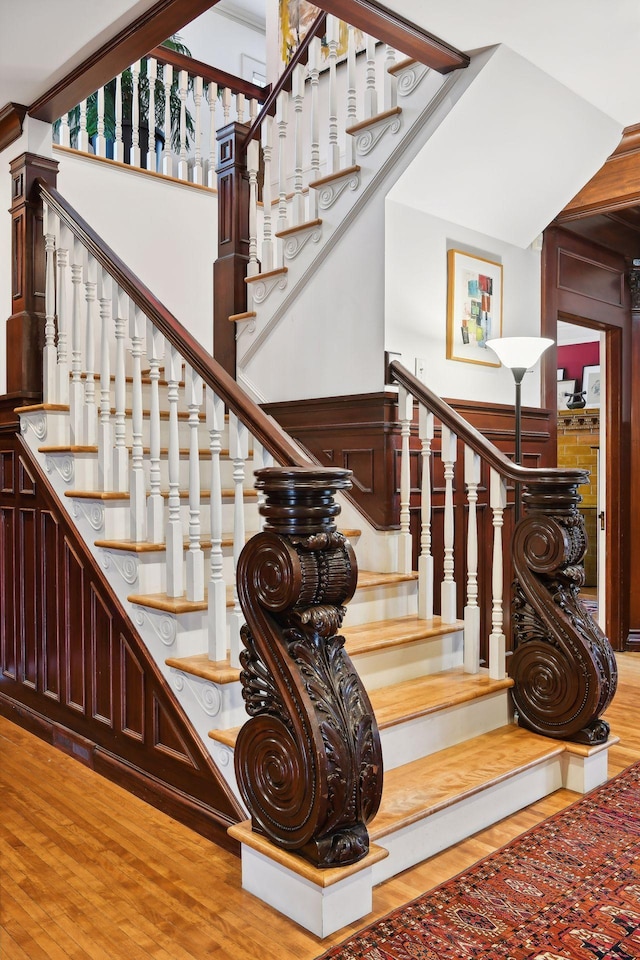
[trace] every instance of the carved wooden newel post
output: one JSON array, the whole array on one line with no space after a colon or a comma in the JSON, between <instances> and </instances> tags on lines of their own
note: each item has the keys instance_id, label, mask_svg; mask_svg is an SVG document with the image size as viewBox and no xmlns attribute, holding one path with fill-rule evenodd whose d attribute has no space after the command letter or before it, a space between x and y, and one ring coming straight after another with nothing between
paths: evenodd
<instances>
[{"instance_id":1,"label":"carved wooden newel post","mask_svg":"<svg viewBox=\"0 0 640 960\"><path fill-rule=\"evenodd\" d=\"M298 852L320 868L356 863L368 853L369 841L366 825L378 809L382 788L382 757L378 730L369 699L337 633L346 611L343 604L351 598L356 588L357 566L351 546L336 530L334 519L341 508L334 502L334 491L350 487L349 470L268 468L258 471L256 487L266 495L261 511L266 520L264 531L250 540L240 556L237 573L238 593L247 622L241 634L246 649L241 653L243 694L250 717L238 736L235 752L237 781L251 815L253 830L268 836L279 847Z\"/></svg>"},{"instance_id":2,"label":"carved wooden newel post","mask_svg":"<svg viewBox=\"0 0 640 960\"><path fill-rule=\"evenodd\" d=\"M521 725L543 735L589 744L604 743L609 736L609 726L600 716L614 697L617 681L616 661L610 643L577 597L584 582L583 560L587 545L584 521L577 508L581 498L576 488L589 477L587 472L581 479L574 469L570 478L529 483L523 495L526 514L514 532L513 551L516 580L513 606L514 654L510 659L509 672L515 683L513 694Z\"/></svg>"}]
</instances>

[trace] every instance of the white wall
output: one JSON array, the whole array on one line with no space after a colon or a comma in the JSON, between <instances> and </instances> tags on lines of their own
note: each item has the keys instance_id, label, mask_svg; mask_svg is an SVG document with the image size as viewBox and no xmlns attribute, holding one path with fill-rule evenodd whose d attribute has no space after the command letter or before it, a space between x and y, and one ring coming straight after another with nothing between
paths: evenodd
<instances>
[{"instance_id":1,"label":"white wall","mask_svg":"<svg viewBox=\"0 0 640 960\"><path fill-rule=\"evenodd\" d=\"M250 80L243 70L243 54L264 64L266 60L266 42L264 28L226 16L213 7L179 31L179 35L194 58L239 77Z\"/></svg>"},{"instance_id":2,"label":"white wall","mask_svg":"<svg viewBox=\"0 0 640 960\"><path fill-rule=\"evenodd\" d=\"M503 336L538 335L540 331L540 253L531 247L523 249L429 215L421 211L387 199L385 245L385 349L401 353L401 361L414 373L416 357L426 361L426 384L442 397L512 403L514 394L513 378L509 370L446 359L447 277L447 250L453 247L503 263ZM539 374L538 367L523 380L523 403L539 407Z\"/></svg>"},{"instance_id":3,"label":"white wall","mask_svg":"<svg viewBox=\"0 0 640 960\"><path fill-rule=\"evenodd\" d=\"M176 182L170 182L105 163L83 159L61 151L54 151L60 162L58 190L192 334L211 352L213 339L213 264L217 256L217 196L212 192Z\"/></svg>"}]
</instances>

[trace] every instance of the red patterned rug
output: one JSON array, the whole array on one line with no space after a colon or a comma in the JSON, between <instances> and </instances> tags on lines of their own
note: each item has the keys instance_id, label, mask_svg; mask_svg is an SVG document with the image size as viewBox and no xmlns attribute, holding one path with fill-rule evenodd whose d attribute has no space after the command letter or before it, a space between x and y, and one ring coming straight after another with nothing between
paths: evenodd
<instances>
[{"instance_id":1,"label":"red patterned rug","mask_svg":"<svg viewBox=\"0 0 640 960\"><path fill-rule=\"evenodd\" d=\"M640 956L640 762L463 873L379 921L325 953L319 960L469 960L638 960Z\"/></svg>"}]
</instances>

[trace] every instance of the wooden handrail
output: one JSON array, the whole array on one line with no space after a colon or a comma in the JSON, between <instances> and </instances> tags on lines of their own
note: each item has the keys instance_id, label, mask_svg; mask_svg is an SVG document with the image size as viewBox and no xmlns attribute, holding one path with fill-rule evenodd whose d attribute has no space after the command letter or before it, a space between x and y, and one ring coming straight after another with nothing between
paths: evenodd
<instances>
[{"instance_id":1,"label":"wooden handrail","mask_svg":"<svg viewBox=\"0 0 640 960\"><path fill-rule=\"evenodd\" d=\"M292 443L284 431L249 398L228 373L215 361L192 335L125 264L61 195L57 190L49 186L39 177L36 182L43 200L51 207L93 256L162 333L203 380L249 428L257 440L284 466L307 467L311 464Z\"/></svg>"},{"instance_id":2,"label":"wooden handrail","mask_svg":"<svg viewBox=\"0 0 640 960\"><path fill-rule=\"evenodd\" d=\"M242 151L246 150L250 141L257 136L265 116L274 114L278 96L282 91L291 89L293 72L297 66L308 62L309 48L313 39L324 31L326 23L326 13L321 12L313 23L279 80L272 88L259 114L251 126L242 145Z\"/></svg>"},{"instance_id":3,"label":"wooden handrail","mask_svg":"<svg viewBox=\"0 0 640 960\"><path fill-rule=\"evenodd\" d=\"M233 93L239 93L250 99L254 99L263 104L271 92L271 85L261 86L257 85L198 60L182 54L161 45L149 51L148 56L154 58L162 63L169 64L180 70L185 70L192 75L200 76L206 81L215 83L221 87L230 88Z\"/></svg>"},{"instance_id":4,"label":"wooden handrail","mask_svg":"<svg viewBox=\"0 0 640 960\"><path fill-rule=\"evenodd\" d=\"M415 377L399 361L392 361L389 367L390 372L395 380L409 391L409 393L431 411L465 443L488 462L499 474L516 483L531 483L540 484L546 482L553 484L564 482L572 484L580 484L588 482L588 471L582 469L557 467L551 468L531 468L516 464L506 456L456 411Z\"/></svg>"}]
</instances>

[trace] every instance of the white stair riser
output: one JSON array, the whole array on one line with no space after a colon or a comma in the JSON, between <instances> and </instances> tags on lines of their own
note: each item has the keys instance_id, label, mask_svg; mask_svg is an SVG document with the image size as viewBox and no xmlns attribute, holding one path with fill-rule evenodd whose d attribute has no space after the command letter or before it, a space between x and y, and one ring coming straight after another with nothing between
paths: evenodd
<instances>
[{"instance_id":1,"label":"white stair riser","mask_svg":"<svg viewBox=\"0 0 640 960\"><path fill-rule=\"evenodd\" d=\"M354 656L354 664L367 689L374 690L417 677L439 672L462 665L462 635L460 631L452 634L417 641L401 646L396 646Z\"/></svg>"},{"instance_id":2,"label":"white stair riser","mask_svg":"<svg viewBox=\"0 0 640 960\"><path fill-rule=\"evenodd\" d=\"M508 691L504 690L489 696L470 701L380 730L383 753L384 769L389 770L432 754L503 726L512 721L512 713Z\"/></svg>"},{"instance_id":3,"label":"white stair riser","mask_svg":"<svg viewBox=\"0 0 640 960\"><path fill-rule=\"evenodd\" d=\"M374 840L389 851L389 857L374 866L374 883L377 884L428 858L551 793L563 786L561 756L557 755L524 771L520 771L489 787L414 823Z\"/></svg>"},{"instance_id":4,"label":"white stair riser","mask_svg":"<svg viewBox=\"0 0 640 960\"><path fill-rule=\"evenodd\" d=\"M355 626L371 622L414 614L417 612L417 601L415 581L402 581L395 584L369 588L360 588L347 606L347 611L343 626Z\"/></svg>"}]
</instances>

